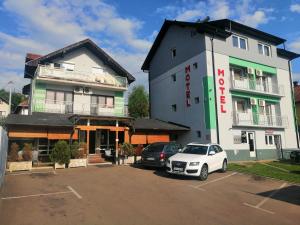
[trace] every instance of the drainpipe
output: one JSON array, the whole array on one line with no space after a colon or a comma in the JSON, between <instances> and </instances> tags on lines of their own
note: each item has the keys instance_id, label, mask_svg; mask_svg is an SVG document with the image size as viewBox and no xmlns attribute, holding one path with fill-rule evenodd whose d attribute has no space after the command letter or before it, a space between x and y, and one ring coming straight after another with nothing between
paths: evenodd
<instances>
[{"instance_id":1,"label":"drainpipe","mask_svg":"<svg viewBox=\"0 0 300 225\"><path fill-rule=\"evenodd\" d=\"M220 144L219 135L219 129L218 112L217 100L216 85L216 81L215 66L214 49L214 36L212 36L211 38L210 36L211 46L211 50L212 64L213 74L214 90L215 107L216 121L216 128L217 140L217 144Z\"/></svg>"},{"instance_id":2,"label":"drainpipe","mask_svg":"<svg viewBox=\"0 0 300 225\"><path fill-rule=\"evenodd\" d=\"M296 113L295 103L294 92L293 84L292 80L291 65L291 60L288 60L289 77L291 90L292 102L293 106L293 110L294 120L295 128L297 143L297 148L299 148L299 140L298 123Z\"/></svg>"}]
</instances>

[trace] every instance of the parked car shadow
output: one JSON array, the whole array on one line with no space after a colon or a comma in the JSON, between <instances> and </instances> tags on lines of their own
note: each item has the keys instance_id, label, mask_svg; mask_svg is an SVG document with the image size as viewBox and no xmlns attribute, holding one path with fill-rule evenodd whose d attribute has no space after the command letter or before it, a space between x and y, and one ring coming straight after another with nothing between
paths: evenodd
<instances>
[{"instance_id":1,"label":"parked car shadow","mask_svg":"<svg viewBox=\"0 0 300 225\"><path fill-rule=\"evenodd\" d=\"M163 168L156 170L152 173L158 176L171 179L184 180L197 180L197 178L195 177L187 176L179 175L175 175L167 173L165 169Z\"/></svg>"},{"instance_id":2,"label":"parked car shadow","mask_svg":"<svg viewBox=\"0 0 300 225\"><path fill-rule=\"evenodd\" d=\"M265 192L263 192L256 194L264 197L269 197L277 200L286 202L297 205L300 205L300 186L296 185L293 185L280 189L280 192L270 197L271 193L272 193L277 190L272 190Z\"/></svg>"}]
</instances>

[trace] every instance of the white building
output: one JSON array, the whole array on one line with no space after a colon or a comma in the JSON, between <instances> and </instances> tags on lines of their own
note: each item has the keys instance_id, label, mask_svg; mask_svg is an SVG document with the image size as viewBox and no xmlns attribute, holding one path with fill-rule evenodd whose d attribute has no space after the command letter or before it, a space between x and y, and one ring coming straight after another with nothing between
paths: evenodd
<instances>
[{"instance_id":1,"label":"white building","mask_svg":"<svg viewBox=\"0 0 300 225\"><path fill-rule=\"evenodd\" d=\"M183 144L194 141L205 143L211 142L220 144L226 150L230 160L240 160L273 159L281 157L283 153L298 147L298 141L295 123L290 66L290 61L299 55L276 46L285 43L283 39L261 31L230 20L226 19L209 22L196 23L173 21L165 21L141 69L149 72L149 84L151 116L153 118L188 126L191 130L177 137L177 141Z\"/></svg>"},{"instance_id":2,"label":"white building","mask_svg":"<svg viewBox=\"0 0 300 225\"><path fill-rule=\"evenodd\" d=\"M9 105L8 101L1 97L0 98L0 117L6 117L9 113Z\"/></svg>"}]
</instances>

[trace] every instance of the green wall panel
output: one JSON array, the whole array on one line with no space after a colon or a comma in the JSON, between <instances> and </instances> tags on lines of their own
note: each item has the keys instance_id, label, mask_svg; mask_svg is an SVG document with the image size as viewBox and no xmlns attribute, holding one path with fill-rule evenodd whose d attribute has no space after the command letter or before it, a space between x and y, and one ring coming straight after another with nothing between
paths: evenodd
<instances>
[{"instance_id":1,"label":"green wall panel","mask_svg":"<svg viewBox=\"0 0 300 225\"><path fill-rule=\"evenodd\" d=\"M115 97L114 99L115 103L115 107L114 112L115 116L124 116L124 94L121 90L121 92L115 92Z\"/></svg>"},{"instance_id":2,"label":"green wall panel","mask_svg":"<svg viewBox=\"0 0 300 225\"><path fill-rule=\"evenodd\" d=\"M36 112L44 112L44 110L45 104L44 106L46 95L46 84L36 82L34 86L34 90L33 91L34 95L33 102L34 103L33 107L33 111Z\"/></svg>"},{"instance_id":3,"label":"green wall panel","mask_svg":"<svg viewBox=\"0 0 300 225\"><path fill-rule=\"evenodd\" d=\"M266 101L271 102L279 103L280 99L280 97L276 97L268 96L263 95L254 93L246 93L242 91L235 90L231 90L231 92L232 96L246 98L250 98L261 99Z\"/></svg>"},{"instance_id":4,"label":"green wall panel","mask_svg":"<svg viewBox=\"0 0 300 225\"><path fill-rule=\"evenodd\" d=\"M203 77L203 87L204 103L205 115L205 119L206 129L215 129L216 127L216 118L215 105L214 86L213 77L211 76L207 76Z\"/></svg>"},{"instance_id":5,"label":"green wall panel","mask_svg":"<svg viewBox=\"0 0 300 225\"><path fill-rule=\"evenodd\" d=\"M261 70L265 72L273 74L277 74L277 71L275 67L272 67L261 64L248 61L233 57L229 57L229 63L235 65L243 67L251 68Z\"/></svg>"}]
</instances>

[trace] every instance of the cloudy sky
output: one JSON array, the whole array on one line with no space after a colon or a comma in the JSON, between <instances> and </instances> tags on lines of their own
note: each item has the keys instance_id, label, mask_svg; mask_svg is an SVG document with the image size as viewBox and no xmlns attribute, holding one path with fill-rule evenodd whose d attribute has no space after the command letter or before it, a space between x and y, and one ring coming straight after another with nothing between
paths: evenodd
<instances>
[{"instance_id":1,"label":"cloudy sky","mask_svg":"<svg viewBox=\"0 0 300 225\"><path fill-rule=\"evenodd\" d=\"M147 75L139 70L144 59L165 18L188 21L195 21L208 15L213 19L230 18L248 25L279 36L288 40L286 45L289 50L300 53L300 1L278 0L269 1L265 0L209 0L205 1L183 0L154 0L148 1L132 0L30 0L0 0L0 88L5 88L10 80L14 81L14 87L16 91L20 91L22 86L29 81L23 78L24 60L26 52L44 54L88 37L92 39L137 78L136 84L147 84ZM300 80L300 58L293 62L294 80Z\"/></svg>"}]
</instances>

